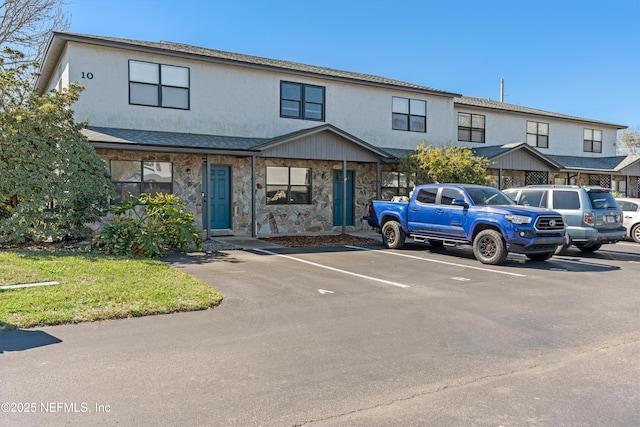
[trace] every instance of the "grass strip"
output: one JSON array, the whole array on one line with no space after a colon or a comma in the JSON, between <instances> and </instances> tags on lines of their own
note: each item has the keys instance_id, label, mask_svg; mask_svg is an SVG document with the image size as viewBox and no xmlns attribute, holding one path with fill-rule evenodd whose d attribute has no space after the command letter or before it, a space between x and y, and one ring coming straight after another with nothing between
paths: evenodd
<instances>
[{"instance_id":1,"label":"grass strip","mask_svg":"<svg viewBox=\"0 0 640 427\"><path fill-rule=\"evenodd\" d=\"M222 294L204 283L173 268L162 262L154 260L121 258L86 252L56 250L50 251L8 250L0 252L0 330L113 319L207 309L218 305L222 300ZM56 281L60 285L15 289L3 289L4 285Z\"/></svg>"}]
</instances>

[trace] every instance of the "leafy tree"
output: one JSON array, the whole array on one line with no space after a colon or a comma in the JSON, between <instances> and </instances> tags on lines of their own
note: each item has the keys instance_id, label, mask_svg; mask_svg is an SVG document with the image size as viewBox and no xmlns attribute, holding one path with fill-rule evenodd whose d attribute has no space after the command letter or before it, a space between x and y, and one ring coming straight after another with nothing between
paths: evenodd
<instances>
[{"instance_id":1,"label":"leafy tree","mask_svg":"<svg viewBox=\"0 0 640 427\"><path fill-rule=\"evenodd\" d=\"M69 26L68 14L63 10L64 0L0 0L0 46L8 46L25 52L28 61L41 59L44 54L47 43L51 33L54 30L65 31Z\"/></svg>"},{"instance_id":2,"label":"leafy tree","mask_svg":"<svg viewBox=\"0 0 640 427\"><path fill-rule=\"evenodd\" d=\"M86 225L104 216L108 209L108 199L112 192L109 173L104 162L100 159L81 132L87 123L75 123L71 106L79 97L83 87L71 83L70 88L41 95L32 94L30 80L33 76L29 71L34 63L24 62L24 55L17 51L4 48L3 57L8 58L8 64L0 57L0 244L51 240L55 241L76 239L86 236L90 231Z\"/></svg>"},{"instance_id":3,"label":"leafy tree","mask_svg":"<svg viewBox=\"0 0 640 427\"><path fill-rule=\"evenodd\" d=\"M189 243L195 244L197 248L201 248L202 240L193 214L187 210L184 203L177 195L159 193L155 197L143 193L138 196L120 203L114 211L117 216L109 220L103 227L95 245L97 249L108 254L128 256L157 257L163 253L166 246L184 251Z\"/></svg>"},{"instance_id":4,"label":"leafy tree","mask_svg":"<svg viewBox=\"0 0 640 427\"><path fill-rule=\"evenodd\" d=\"M401 169L405 172L414 174L416 184L449 182L454 183L478 184L485 185L489 182L486 171L489 165L489 160L482 157L475 156L470 148L453 146L441 148L435 148L421 144L412 154L400 161Z\"/></svg>"}]
</instances>

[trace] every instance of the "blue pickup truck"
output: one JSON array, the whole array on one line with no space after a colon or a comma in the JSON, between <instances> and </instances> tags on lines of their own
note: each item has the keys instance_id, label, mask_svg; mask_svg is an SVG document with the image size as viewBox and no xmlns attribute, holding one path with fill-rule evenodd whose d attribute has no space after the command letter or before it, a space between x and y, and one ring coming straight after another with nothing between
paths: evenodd
<instances>
[{"instance_id":1,"label":"blue pickup truck","mask_svg":"<svg viewBox=\"0 0 640 427\"><path fill-rule=\"evenodd\" d=\"M509 252L525 254L530 260L541 261L550 258L558 247L565 244L565 227L562 215L552 210L519 206L497 188L462 184L428 184L416 187L408 202L372 201L369 207L368 223L381 231L383 243L390 249L400 249L408 236L419 242L429 242L432 246L439 247L445 244L471 244L476 259L485 264L500 264L505 261Z\"/></svg>"}]
</instances>

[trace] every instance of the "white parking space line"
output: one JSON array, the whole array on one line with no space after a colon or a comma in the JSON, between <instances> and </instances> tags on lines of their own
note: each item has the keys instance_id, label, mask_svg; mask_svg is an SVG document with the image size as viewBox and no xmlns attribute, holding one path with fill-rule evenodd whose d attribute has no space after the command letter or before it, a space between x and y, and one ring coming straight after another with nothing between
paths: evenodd
<instances>
[{"instance_id":1,"label":"white parking space line","mask_svg":"<svg viewBox=\"0 0 640 427\"><path fill-rule=\"evenodd\" d=\"M527 277L523 274L508 272L486 268L455 263L438 260L429 259L397 252L391 251L383 251L383 253L398 256L421 260L423 261L430 262L452 266L472 269L495 273L514 276L519 277ZM344 247L361 250L381 252L379 250L362 247L347 245Z\"/></svg>"},{"instance_id":2,"label":"white parking space line","mask_svg":"<svg viewBox=\"0 0 640 427\"><path fill-rule=\"evenodd\" d=\"M620 242L620 241L615 244L617 245L629 246L633 246L639 248L640 248L640 244L636 243L628 242Z\"/></svg>"},{"instance_id":3,"label":"white parking space line","mask_svg":"<svg viewBox=\"0 0 640 427\"><path fill-rule=\"evenodd\" d=\"M290 256L279 254L267 250L261 249L254 249L255 251L288 259L321 268L357 277L369 280L375 281L394 286L402 288L409 288L409 285L399 283L386 280L348 271L309 261L297 258Z\"/></svg>"}]
</instances>

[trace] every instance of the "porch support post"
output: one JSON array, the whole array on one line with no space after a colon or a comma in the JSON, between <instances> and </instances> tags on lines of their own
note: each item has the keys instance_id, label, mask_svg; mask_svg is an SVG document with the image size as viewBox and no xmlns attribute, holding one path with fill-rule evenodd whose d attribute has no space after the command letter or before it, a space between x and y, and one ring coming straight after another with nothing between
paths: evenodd
<instances>
[{"instance_id":1,"label":"porch support post","mask_svg":"<svg viewBox=\"0 0 640 427\"><path fill-rule=\"evenodd\" d=\"M381 170L380 161L376 162L376 168L375 189L376 194L375 198L376 200L380 200L381 190Z\"/></svg>"},{"instance_id":2,"label":"porch support post","mask_svg":"<svg viewBox=\"0 0 640 427\"><path fill-rule=\"evenodd\" d=\"M342 201L342 234L346 234L346 217L347 209L346 205L347 201L347 162L345 158L343 161L343 178L342 187L343 185L342 194L343 192Z\"/></svg>"},{"instance_id":3,"label":"porch support post","mask_svg":"<svg viewBox=\"0 0 640 427\"><path fill-rule=\"evenodd\" d=\"M498 189L501 190L502 190L502 167L498 168Z\"/></svg>"},{"instance_id":4,"label":"porch support post","mask_svg":"<svg viewBox=\"0 0 640 427\"><path fill-rule=\"evenodd\" d=\"M252 187L251 194L251 236L255 238L257 234L256 225L257 218L256 217L256 188L257 183L256 174L256 157L257 156L253 155L251 165L251 189Z\"/></svg>"}]
</instances>

